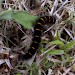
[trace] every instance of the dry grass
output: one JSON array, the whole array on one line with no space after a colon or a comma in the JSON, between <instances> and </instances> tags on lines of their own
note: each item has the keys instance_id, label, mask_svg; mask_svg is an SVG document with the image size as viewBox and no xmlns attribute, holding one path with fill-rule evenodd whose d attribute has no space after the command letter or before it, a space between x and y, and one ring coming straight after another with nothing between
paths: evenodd
<instances>
[{"instance_id":1,"label":"dry grass","mask_svg":"<svg viewBox=\"0 0 75 75\"><path fill-rule=\"evenodd\" d=\"M53 26L49 28L48 26L44 27L46 28L46 31L43 32L42 40L41 44L39 48L40 50L36 55L35 62L33 62L31 66L27 64L26 63L26 62L20 59L19 59L18 55L27 51L32 40L31 41L32 35L32 30L26 29L19 24L17 23L13 20L5 20L1 19L0 22L0 59L1 57L0 64L0 75L75 75L75 46L73 43L73 46L69 45L70 47L70 48L66 50L66 47L65 49L61 48L59 44L52 44L54 45L48 44L52 41L56 40L60 40L64 43L67 48L67 43L71 43L71 41L75 41L75 7L75 1L73 0L69 0L70 1L64 5L63 4L62 0L58 0L59 2L58 6L59 5L58 9L60 9L60 7L64 7L57 13L58 10L52 11L53 7L54 7L53 5L55 1L57 2L57 0L54 1L48 0L3 0L3 1L1 0L0 7L0 11L2 12L9 9L22 11L26 11L30 14L39 16L48 15L52 14L54 11L54 13L60 20L57 21ZM56 54L44 55L49 51L47 50L51 50L54 49L60 50L63 49L64 53L65 54L54 55ZM56 3L55 3L56 6L58 4ZM69 1L67 0L65 0L65 1ZM31 61L32 63L32 58ZM6 64L1 64L4 63ZM28 62L30 62L29 60ZM62 5L64 6L61 6Z\"/></svg>"}]
</instances>

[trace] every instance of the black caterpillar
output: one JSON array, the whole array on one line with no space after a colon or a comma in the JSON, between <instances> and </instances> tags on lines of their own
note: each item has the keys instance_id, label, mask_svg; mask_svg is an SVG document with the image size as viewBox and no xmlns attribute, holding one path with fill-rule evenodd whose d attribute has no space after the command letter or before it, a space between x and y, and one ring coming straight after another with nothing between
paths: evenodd
<instances>
[{"instance_id":1,"label":"black caterpillar","mask_svg":"<svg viewBox=\"0 0 75 75\"><path fill-rule=\"evenodd\" d=\"M39 45L39 44L41 41L41 37L42 33L41 33L43 26L44 25L48 23L53 24L54 24L56 20L54 16L43 16L45 17L40 17L36 23L36 25L34 27L34 32L32 41L33 41L30 47L30 48L26 54L24 54L20 55L20 58L24 58L26 60L30 58L35 54L37 49L38 49Z\"/></svg>"}]
</instances>

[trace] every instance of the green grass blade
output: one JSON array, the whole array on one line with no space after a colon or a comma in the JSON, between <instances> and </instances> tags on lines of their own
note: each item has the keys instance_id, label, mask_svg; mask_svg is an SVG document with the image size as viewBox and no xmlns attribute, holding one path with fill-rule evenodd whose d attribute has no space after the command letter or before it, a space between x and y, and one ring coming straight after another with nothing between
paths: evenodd
<instances>
[{"instance_id":1,"label":"green grass blade","mask_svg":"<svg viewBox=\"0 0 75 75\"><path fill-rule=\"evenodd\" d=\"M55 45L53 44L60 45L64 45L64 43L63 42L59 40L54 40L56 41L51 41L50 44Z\"/></svg>"},{"instance_id":2,"label":"green grass blade","mask_svg":"<svg viewBox=\"0 0 75 75\"><path fill-rule=\"evenodd\" d=\"M65 45L64 45L63 49L64 47L64 50L67 50L71 48L75 45L75 41L71 41L71 42Z\"/></svg>"},{"instance_id":3,"label":"green grass blade","mask_svg":"<svg viewBox=\"0 0 75 75\"><path fill-rule=\"evenodd\" d=\"M46 53L49 54L59 55L64 54L64 51L62 50L50 50Z\"/></svg>"}]
</instances>

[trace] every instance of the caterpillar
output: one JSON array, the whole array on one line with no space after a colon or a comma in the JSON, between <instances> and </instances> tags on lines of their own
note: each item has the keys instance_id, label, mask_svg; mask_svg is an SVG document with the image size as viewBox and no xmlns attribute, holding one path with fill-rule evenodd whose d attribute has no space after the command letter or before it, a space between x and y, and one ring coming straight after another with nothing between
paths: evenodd
<instances>
[{"instance_id":1,"label":"caterpillar","mask_svg":"<svg viewBox=\"0 0 75 75\"><path fill-rule=\"evenodd\" d=\"M34 31L33 36L32 43L30 47L30 48L26 54L24 54L20 55L20 58L24 58L26 60L31 58L36 52L39 46L39 44L41 41L42 30L44 25L48 23L53 24L54 24L56 20L54 16L43 16L45 17L40 17L37 21L34 27Z\"/></svg>"}]
</instances>

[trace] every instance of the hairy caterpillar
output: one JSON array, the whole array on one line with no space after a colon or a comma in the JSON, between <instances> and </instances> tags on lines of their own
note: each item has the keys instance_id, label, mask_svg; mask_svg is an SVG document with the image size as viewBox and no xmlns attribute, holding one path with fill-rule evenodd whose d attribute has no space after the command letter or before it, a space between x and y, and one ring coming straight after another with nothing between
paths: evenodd
<instances>
[{"instance_id":1,"label":"hairy caterpillar","mask_svg":"<svg viewBox=\"0 0 75 75\"><path fill-rule=\"evenodd\" d=\"M33 41L30 47L30 48L26 54L24 54L20 55L20 59L21 57L24 58L26 60L30 58L35 54L37 49L38 49L39 45L39 44L41 41L41 37L42 33L41 32L44 25L48 23L52 24L56 23L54 22L56 21L54 16L43 16L45 17L40 17L36 23L36 25L34 27L33 39L31 40Z\"/></svg>"}]
</instances>

